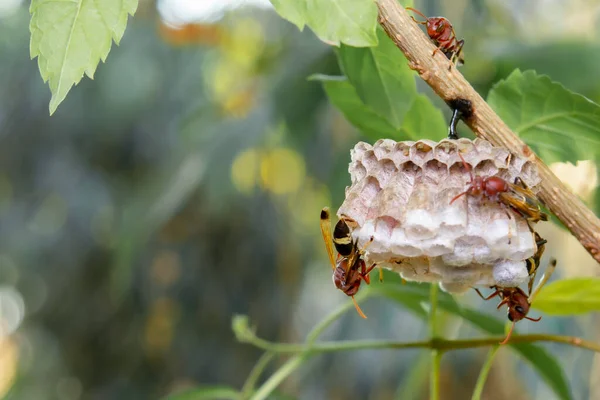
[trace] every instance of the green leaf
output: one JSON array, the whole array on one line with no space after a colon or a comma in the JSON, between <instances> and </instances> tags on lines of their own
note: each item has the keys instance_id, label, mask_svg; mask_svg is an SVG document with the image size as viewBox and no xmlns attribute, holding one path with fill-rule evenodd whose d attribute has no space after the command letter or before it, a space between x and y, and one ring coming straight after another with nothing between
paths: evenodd
<instances>
[{"instance_id":1,"label":"green leaf","mask_svg":"<svg viewBox=\"0 0 600 400\"><path fill-rule=\"evenodd\" d=\"M306 1L298 0L295 1L291 0L270 0L276 11L281 17L289 21L298 27L302 31L306 23L306 17L307 13L306 8L307 6Z\"/></svg>"},{"instance_id":2,"label":"green leaf","mask_svg":"<svg viewBox=\"0 0 600 400\"><path fill-rule=\"evenodd\" d=\"M399 140L403 138L403 133L399 130L391 126L386 119L380 116L372 109L364 104L356 92L354 88L345 77L336 77L321 75L313 75L308 79L321 81L326 92L331 102L343 113L347 120L367 135L376 141L382 137L387 137Z\"/></svg>"},{"instance_id":3,"label":"green leaf","mask_svg":"<svg viewBox=\"0 0 600 400\"><path fill-rule=\"evenodd\" d=\"M533 368L555 392L560 399L571 399L570 389L563 370L555 357L542 347L534 344L525 343L521 344L512 344L507 344L524 358L530 362ZM409 283L405 285L381 285L370 287L369 291L379 294L401 304L425 320L428 316L422 305L429 303L429 285ZM449 294L440 292L438 296L438 307L450 313L461 317L482 330L492 334L499 335L504 334L504 323L484 313L460 306Z\"/></svg>"},{"instance_id":4,"label":"green leaf","mask_svg":"<svg viewBox=\"0 0 600 400\"><path fill-rule=\"evenodd\" d=\"M507 79L500 82L493 87L488 96L488 102L504 121L547 163L559 161L569 161L574 163L578 160L589 159L596 160L600 159L600 106L584 97L568 90L558 83L552 81L546 76L537 75L534 71L523 71L515 70Z\"/></svg>"},{"instance_id":5,"label":"green leaf","mask_svg":"<svg viewBox=\"0 0 600 400\"><path fill-rule=\"evenodd\" d=\"M600 278L592 277L582 277L555 281L547 285L540 291L532 305L532 307L551 315L568 315L579 314L594 311L600 311Z\"/></svg>"},{"instance_id":6,"label":"green leaf","mask_svg":"<svg viewBox=\"0 0 600 400\"><path fill-rule=\"evenodd\" d=\"M417 94L415 78L413 73L408 67L404 56L382 30L378 30L379 46L370 48L358 48L346 46L341 46L338 56L342 70L356 90L362 101L388 120L394 127L399 128L405 115L411 107L412 100Z\"/></svg>"},{"instance_id":7,"label":"green leaf","mask_svg":"<svg viewBox=\"0 0 600 400\"><path fill-rule=\"evenodd\" d=\"M219 400L217 399L230 400L241 399L240 393L232 388L225 386L206 386L192 389L176 394L168 396L165 400Z\"/></svg>"},{"instance_id":8,"label":"green leaf","mask_svg":"<svg viewBox=\"0 0 600 400\"><path fill-rule=\"evenodd\" d=\"M128 15L133 15L137 7L138 0L32 0L30 8L31 17L30 26L31 37L30 48L31 59L37 57L41 75L44 81L48 81L52 95L49 107L51 116L63 100L73 85L79 83L84 73L92 79L99 61L105 61L110 50L113 40L118 44L125 31Z\"/></svg>"},{"instance_id":9,"label":"green leaf","mask_svg":"<svg viewBox=\"0 0 600 400\"><path fill-rule=\"evenodd\" d=\"M432 140L440 140L447 137L448 126L440 110L434 106L427 96L420 94L415 97L410 108L403 121L401 128L410 139L417 140L425 137Z\"/></svg>"},{"instance_id":10,"label":"green leaf","mask_svg":"<svg viewBox=\"0 0 600 400\"><path fill-rule=\"evenodd\" d=\"M270 0L274 7L281 16L296 25L301 30L307 24L323 42L337 46L341 43L358 47L373 46L377 44L377 38L375 33L377 25L377 8L374 0Z\"/></svg>"},{"instance_id":11,"label":"green leaf","mask_svg":"<svg viewBox=\"0 0 600 400\"><path fill-rule=\"evenodd\" d=\"M362 103L388 122L395 129L403 129L406 135L414 139L421 138L425 136L431 138L443 138L446 134L446 123L442 114L429 100L426 96L418 93L415 80L415 74L408 66L406 59L391 40L382 30L378 30L379 43L378 47L364 48L356 48L342 45L338 53L338 58L342 69L355 89Z\"/></svg>"}]
</instances>

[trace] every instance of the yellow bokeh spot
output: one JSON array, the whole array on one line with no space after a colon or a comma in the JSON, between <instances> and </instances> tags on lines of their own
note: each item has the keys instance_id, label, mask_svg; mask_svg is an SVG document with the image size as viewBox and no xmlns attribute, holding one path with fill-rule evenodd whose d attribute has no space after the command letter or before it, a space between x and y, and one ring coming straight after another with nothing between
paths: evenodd
<instances>
[{"instance_id":1,"label":"yellow bokeh spot","mask_svg":"<svg viewBox=\"0 0 600 400\"><path fill-rule=\"evenodd\" d=\"M297 191L304 181L305 175L305 166L304 161L298 152L284 148L278 148L270 151L261 159L260 172L262 187L278 195L288 194Z\"/></svg>"},{"instance_id":2,"label":"yellow bokeh spot","mask_svg":"<svg viewBox=\"0 0 600 400\"><path fill-rule=\"evenodd\" d=\"M9 336L7 337L0 337L0 399L6 395L14 383L16 377L18 364L18 347L15 341Z\"/></svg>"},{"instance_id":3,"label":"yellow bokeh spot","mask_svg":"<svg viewBox=\"0 0 600 400\"><path fill-rule=\"evenodd\" d=\"M165 353L171 345L174 336L175 324L179 318L180 310L180 305L169 298L164 297L158 299L152 304L148 318L147 317L144 333L144 342L146 353L150 356L156 356Z\"/></svg>"},{"instance_id":4,"label":"yellow bokeh spot","mask_svg":"<svg viewBox=\"0 0 600 400\"><path fill-rule=\"evenodd\" d=\"M233 162L231 170L231 179L234 186L241 192L249 194L257 184L259 172L258 171L260 159L260 155L256 149L249 149L240 153L239 153Z\"/></svg>"},{"instance_id":5,"label":"yellow bokeh spot","mask_svg":"<svg viewBox=\"0 0 600 400\"><path fill-rule=\"evenodd\" d=\"M254 19L250 18L238 19L231 28L230 33L224 41L222 50L227 58L229 63L234 63L246 69L252 69L256 62L263 52L265 39L264 31L260 23Z\"/></svg>"}]
</instances>

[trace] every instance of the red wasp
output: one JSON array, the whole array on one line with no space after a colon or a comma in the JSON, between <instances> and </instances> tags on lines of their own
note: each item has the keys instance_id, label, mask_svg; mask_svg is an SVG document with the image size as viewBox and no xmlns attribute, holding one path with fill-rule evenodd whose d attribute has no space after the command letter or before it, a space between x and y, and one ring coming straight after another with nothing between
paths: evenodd
<instances>
[{"instance_id":1,"label":"red wasp","mask_svg":"<svg viewBox=\"0 0 600 400\"><path fill-rule=\"evenodd\" d=\"M464 64L464 60L461 54L465 39L457 40L455 32L452 25L449 20L443 17L427 17L419 11L408 6L406 9L414 12L426 19L425 21L417 21L414 17L410 17L418 24L426 25L427 33L432 41L437 46L432 55L433 57L438 50L443 52L450 61L451 63L448 69L451 69L452 65L457 63Z\"/></svg>"},{"instance_id":2,"label":"red wasp","mask_svg":"<svg viewBox=\"0 0 600 400\"><path fill-rule=\"evenodd\" d=\"M531 222L548 221L548 215L541 211L539 202L534 194L525 184L521 179L517 177L514 184L509 183L500 177L494 176L484 178L480 176L473 177L471 169L464 159L460 152L457 152L469 174L470 178L468 189L454 197L450 202L450 204L465 194L479 198L484 196L490 200L499 202L502 204L511 208L521 216Z\"/></svg>"},{"instance_id":3,"label":"red wasp","mask_svg":"<svg viewBox=\"0 0 600 400\"><path fill-rule=\"evenodd\" d=\"M475 288L476 292L485 300L491 299L499 295L501 302L497 305L498 310L502 305L506 304L508 308L508 318L512 323L510 330L506 337L500 344L504 344L508 343L516 323L524 318L536 322L542 319L541 317L535 318L528 317L527 315L535 297L550 277L556 266L556 260L552 260L546 273L539 283L534 292L528 297L523 290L517 287L507 288L496 287L498 286L491 287L496 290L488 297L484 297L479 290Z\"/></svg>"},{"instance_id":4,"label":"red wasp","mask_svg":"<svg viewBox=\"0 0 600 400\"><path fill-rule=\"evenodd\" d=\"M361 317L366 318L353 296L358 292L362 280L370 284L369 274L377 264L374 264L367 269L365 262L362 258L365 248L373 241L373 237L362 249L358 249L358 242L352 240L350 229L356 226L356 221L347 217L342 217L337 223L332 237L331 229L329 209L326 207L321 210L320 221L321 231L325 242L332 269L334 270L333 277L334 285L339 289L352 298L357 311ZM332 242L339 255L339 260L335 262Z\"/></svg>"}]
</instances>

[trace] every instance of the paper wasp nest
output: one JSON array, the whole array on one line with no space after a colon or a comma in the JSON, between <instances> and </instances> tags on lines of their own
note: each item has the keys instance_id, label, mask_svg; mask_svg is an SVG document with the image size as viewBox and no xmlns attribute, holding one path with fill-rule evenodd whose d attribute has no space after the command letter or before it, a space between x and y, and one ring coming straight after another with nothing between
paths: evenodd
<instances>
[{"instance_id":1,"label":"paper wasp nest","mask_svg":"<svg viewBox=\"0 0 600 400\"><path fill-rule=\"evenodd\" d=\"M381 139L373 145L361 142L352 150L350 167L351 186L346 188L346 197L337 214L356 220L358 226L351 232L361 247L373 237L373 242L367 246L364 257L368 264L375 262L384 267L399 272L404 279L425 282L438 282L445 291L461 293L472 286L517 286L528 278L525 260L535 254L536 245L526 220L498 202L466 195L449 204L455 196L467 189L470 178L459 157L458 150L472 169L473 176L498 176L512 183L517 176L533 189L540 181L533 164L525 159L512 156L506 149L493 147L489 142L479 139L472 141L464 138L456 140L401 142Z\"/></svg>"}]
</instances>

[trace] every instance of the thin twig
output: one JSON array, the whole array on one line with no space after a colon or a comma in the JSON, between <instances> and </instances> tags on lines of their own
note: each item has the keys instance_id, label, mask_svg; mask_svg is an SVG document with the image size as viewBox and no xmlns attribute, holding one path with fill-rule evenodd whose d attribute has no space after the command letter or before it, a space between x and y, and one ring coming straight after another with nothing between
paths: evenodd
<instances>
[{"instance_id":1,"label":"thin twig","mask_svg":"<svg viewBox=\"0 0 600 400\"><path fill-rule=\"evenodd\" d=\"M471 100L475 113L466 122L476 135L489 141L497 146L505 147L514 154L526 157L536 164L541 179L538 196L561 222L569 229L596 261L600 263L600 220L583 203L578 197L571 192L533 152L501 119L480 96L456 68L448 69L449 61L441 50L433 56L434 46L426 35L410 17L397 0L376 0L379 10L379 23L407 58L412 69L416 70L424 81L446 102L459 98Z\"/></svg>"},{"instance_id":2,"label":"thin twig","mask_svg":"<svg viewBox=\"0 0 600 400\"><path fill-rule=\"evenodd\" d=\"M435 349L443 352L447 351L494 346L506 338L503 336L495 336L478 339L468 339L452 340L437 338L424 341L410 342L382 341L369 341L365 340L349 341L325 342L308 345L297 343L276 343L255 337L246 337L245 342L265 350L277 353L297 353L308 352L312 354L342 351L373 349L405 349L412 348ZM508 346L525 343L544 342L552 342L566 344L600 353L600 344L589 341L576 337L545 334L530 334L526 335L512 335Z\"/></svg>"}]
</instances>

